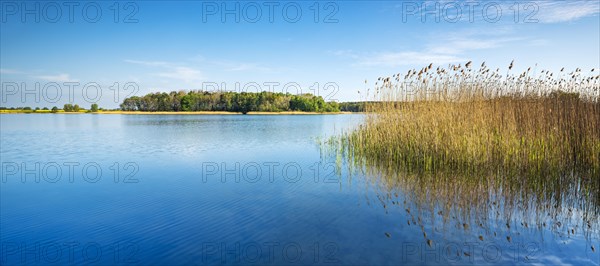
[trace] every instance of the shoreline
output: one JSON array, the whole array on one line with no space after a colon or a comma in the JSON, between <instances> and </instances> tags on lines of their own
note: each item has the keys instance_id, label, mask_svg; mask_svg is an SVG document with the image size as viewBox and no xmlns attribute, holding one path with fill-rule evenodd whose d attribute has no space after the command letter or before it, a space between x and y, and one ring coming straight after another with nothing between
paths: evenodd
<instances>
[{"instance_id":1,"label":"shoreline","mask_svg":"<svg viewBox=\"0 0 600 266\"><path fill-rule=\"evenodd\" d=\"M183 111L177 112L161 111L155 112L133 111L109 111L89 112L85 111L75 112L69 112L59 111L55 113L47 110L39 110L35 112L31 111L15 110L0 110L0 114L98 114L121 115L244 115L240 112L214 111L205 111L187 112ZM354 112L309 112L295 111L273 112L260 112L248 112L247 115L329 115L352 114Z\"/></svg>"}]
</instances>

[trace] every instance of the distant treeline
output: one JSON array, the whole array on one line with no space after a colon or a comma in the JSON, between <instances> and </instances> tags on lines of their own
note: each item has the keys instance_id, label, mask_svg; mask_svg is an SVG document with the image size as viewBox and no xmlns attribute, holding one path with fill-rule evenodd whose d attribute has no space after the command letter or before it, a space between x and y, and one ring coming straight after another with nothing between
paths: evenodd
<instances>
[{"instance_id":1,"label":"distant treeline","mask_svg":"<svg viewBox=\"0 0 600 266\"><path fill-rule=\"evenodd\" d=\"M53 113L57 113L60 110L64 111L65 112L79 112L83 111L92 112L97 112L103 108L99 108L98 104L93 103L88 111L86 109L81 107L77 104L64 104L63 109L60 109L56 106L55 106L50 109L47 107L40 108L40 107L33 108L31 107L0 107L0 110L6 110L28 112L45 111L49 111Z\"/></svg>"},{"instance_id":2,"label":"distant treeline","mask_svg":"<svg viewBox=\"0 0 600 266\"><path fill-rule=\"evenodd\" d=\"M36 110L50 110L46 107L40 108L38 107L34 108L30 107L0 107L0 110L23 110L27 111Z\"/></svg>"},{"instance_id":3,"label":"distant treeline","mask_svg":"<svg viewBox=\"0 0 600 266\"><path fill-rule=\"evenodd\" d=\"M339 103L340 111L349 112L364 112L365 110L365 103L367 102L341 102L343 103Z\"/></svg>"},{"instance_id":4,"label":"distant treeline","mask_svg":"<svg viewBox=\"0 0 600 266\"><path fill-rule=\"evenodd\" d=\"M151 93L141 97L135 96L126 98L120 106L122 111L223 111L247 113L252 111L269 112L295 111L314 112L340 112L340 104L333 102L327 102L320 96L316 96L309 94L294 95L287 93L262 92L258 93L246 92L208 92L204 91L176 92L174 91L169 93Z\"/></svg>"},{"instance_id":5,"label":"distant treeline","mask_svg":"<svg viewBox=\"0 0 600 266\"><path fill-rule=\"evenodd\" d=\"M315 112L364 112L366 104L374 102L326 102L322 97L309 94L294 95L287 93L262 92L258 93L246 92L216 92L194 91L187 92L181 91L177 92L173 91L169 93L151 93L141 97L137 96L126 98L120 106L121 111L143 111L152 112L161 111L166 112L189 111L222 111L247 113L255 111L264 112L277 112L292 111ZM16 110L26 112L42 111L55 113L60 111L65 112L96 112L109 109L99 108L97 104L92 104L90 109L85 109L76 104L65 104L62 109L55 106L50 109L46 107L42 108L22 107L0 107L0 110Z\"/></svg>"}]
</instances>

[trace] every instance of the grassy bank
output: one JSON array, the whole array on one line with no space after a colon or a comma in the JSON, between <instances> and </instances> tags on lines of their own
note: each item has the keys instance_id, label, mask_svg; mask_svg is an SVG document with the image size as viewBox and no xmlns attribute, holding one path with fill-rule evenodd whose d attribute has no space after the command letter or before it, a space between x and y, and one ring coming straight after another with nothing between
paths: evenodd
<instances>
[{"instance_id":1,"label":"grassy bank","mask_svg":"<svg viewBox=\"0 0 600 266\"><path fill-rule=\"evenodd\" d=\"M0 114L84 114L88 113L95 114L111 114L134 115L240 115L244 113L240 112L212 111L159 111L155 112L141 111L106 111L90 112L86 110L81 110L77 112L66 112L63 110L59 110L55 112L48 110L0 110ZM248 112L247 115L313 115L350 114L353 112L314 112L292 111L284 111L280 112Z\"/></svg>"},{"instance_id":2,"label":"grassy bank","mask_svg":"<svg viewBox=\"0 0 600 266\"><path fill-rule=\"evenodd\" d=\"M54 114L58 113L63 114L80 114L89 113L89 111L87 110L80 110L76 112L66 112L63 110L51 111L53 110L35 110L15 109L2 109L1 111L0 109L0 114Z\"/></svg>"},{"instance_id":3,"label":"grassy bank","mask_svg":"<svg viewBox=\"0 0 600 266\"><path fill-rule=\"evenodd\" d=\"M173 112L165 111L152 112L136 111L103 111L99 114L117 114L140 115L239 115L244 114L241 112L214 111L171 111ZM250 115L313 115L336 114L350 114L350 112L313 112L291 111L284 111L280 112L249 112L245 114Z\"/></svg>"}]
</instances>

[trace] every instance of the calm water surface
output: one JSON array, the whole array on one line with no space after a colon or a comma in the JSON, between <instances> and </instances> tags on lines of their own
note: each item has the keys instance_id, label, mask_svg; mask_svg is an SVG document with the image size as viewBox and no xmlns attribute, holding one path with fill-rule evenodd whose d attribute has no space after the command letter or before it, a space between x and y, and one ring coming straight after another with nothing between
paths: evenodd
<instances>
[{"instance_id":1,"label":"calm water surface","mask_svg":"<svg viewBox=\"0 0 600 266\"><path fill-rule=\"evenodd\" d=\"M331 265L395 264L587 264L598 265L600 247L597 235L557 234L541 228L483 229L464 230L431 222L413 223L400 194L391 200L383 198L377 185L359 175L336 174L336 158L320 156L319 140L355 126L362 120L361 115L273 116L213 115L207 116L167 115L23 115L0 115L2 178L0 193L0 216L1 264L58 264L75 263L104 264L317 264ZM424 238L423 230L431 233Z\"/></svg>"}]
</instances>

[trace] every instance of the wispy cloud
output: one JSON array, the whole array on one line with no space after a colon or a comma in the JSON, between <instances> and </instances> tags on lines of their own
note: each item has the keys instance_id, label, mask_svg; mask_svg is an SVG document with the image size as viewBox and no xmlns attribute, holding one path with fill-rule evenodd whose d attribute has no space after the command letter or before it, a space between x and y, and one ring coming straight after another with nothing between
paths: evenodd
<instances>
[{"instance_id":1,"label":"wispy cloud","mask_svg":"<svg viewBox=\"0 0 600 266\"><path fill-rule=\"evenodd\" d=\"M523 40L523 38L513 37L484 37L478 36L474 37L470 36L464 37L456 37L440 38L440 41L429 45L429 51L433 53L446 54L460 54L471 51L478 50L497 48L501 47L508 43Z\"/></svg>"},{"instance_id":2,"label":"wispy cloud","mask_svg":"<svg viewBox=\"0 0 600 266\"><path fill-rule=\"evenodd\" d=\"M192 68L186 67L170 67L171 70L169 70L165 72L158 73L158 76L163 77L179 80L181 80L187 83L190 83L200 81L203 79L202 73L198 70Z\"/></svg>"},{"instance_id":3,"label":"wispy cloud","mask_svg":"<svg viewBox=\"0 0 600 266\"><path fill-rule=\"evenodd\" d=\"M73 79L71 78L69 74L61 73L63 74L51 75L45 75L33 76L33 78L39 79L51 82L76 82L79 80Z\"/></svg>"},{"instance_id":4,"label":"wispy cloud","mask_svg":"<svg viewBox=\"0 0 600 266\"><path fill-rule=\"evenodd\" d=\"M125 62L135 64L146 66L168 66L169 64L170 63L159 61L150 61L132 60L126 59Z\"/></svg>"},{"instance_id":5,"label":"wispy cloud","mask_svg":"<svg viewBox=\"0 0 600 266\"><path fill-rule=\"evenodd\" d=\"M533 39L526 42L531 46L546 46L550 44L551 44L551 42L545 39Z\"/></svg>"},{"instance_id":6,"label":"wispy cloud","mask_svg":"<svg viewBox=\"0 0 600 266\"><path fill-rule=\"evenodd\" d=\"M438 21L453 23L457 21L470 22L494 23L501 21L512 23L516 20L520 23L556 23L569 22L600 14L600 2L597 0L585 0L553 1L543 0L525 1L487 2L464 0L434 0L436 1L412 2L408 2L394 5L395 9L405 12L411 11L409 17L418 20L426 19L428 21L440 20ZM431 10L441 12L435 17L431 12ZM500 11L500 17L496 20L496 10ZM489 13L483 9L490 7ZM460 12L456 13L456 8L460 8ZM452 10L444 15L445 10ZM472 8L474 12L468 13ZM519 12L515 13L517 7Z\"/></svg>"},{"instance_id":7,"label":"wispy cloud","mask_svg":"<svg viewBox=\"0 0 600 266\"><path fill-rule=\"evenodd\" d=\"M0 68L0 74L24 74L24 72L17 70L12 69Z\"/></svg>"},{"instance_id":8,"label":"wispy cloud","mask_svg":"<svg viewBox=\"0 0 600 266\"><path fill-rule=\"evenodd\" d=\"M24 76L36 80L41 80L49 82L57 82L61 83L66 82L77 82L78 80L71 77L71 75L67 73L51 74L41 74L38 72L28 72L14 69L0 68L0 74L9 75L15 75Z\"/></svg>"},{"instance_id":9,"label":"wispy cloud","mask_svg":"<svg viewBox=\"0 0 600 266\"><path fill-rule=\"evenodd\" d=\"M356 52L350 49L346 49L344 50L337 50L329 51L329 53L335 55L335 56L352 58L357 59L360 57L356 54Z\"/></svg>"},{"instance_id":10,"label":"wispy cloud","mask_svg":"<svg viewBox=\"0 0 600 266\"><path fill-rule=\"evenodd\" d=\"M238 63L229 68L229 71L256 71L269 72L273 70L269 68L261 66L257 64L247 63Z\"/></svg>"},{"instance_id":11,"label":"wispy cloud","mask_svg":"<svg viewBox=\"0 0 600 266\"><path fill-rule=\"evenodd\" d=\"M123 61L128 63L140 65L148 67L158 67L164 70L160 72L154 73L155 76L166 78L183 81L183 82L190 83L198 82L204 79L204 75L201 71L191 67L185 66L182 64L174 63L159 61L152 61L132 60L128 59Z\"/></svg>"},{"instance_id":12,"label":"wispy cloud","mask_svg":"<svg viewBox=\"0 0 600 266\"><path fill-rule=\"evenodd\" d=\"M393 67L407 65L421 65L433 63L436 64L445 64L466 61L460 54L443 50L437 51L431 49L420 51L388 51L382 52L360 53L349 50L332 51L331 53L337 56L350 59L356 61L351 65L363 67L375 67L379 66L388 67Z\"/></svg>"},{"instance_id":13,"label":"wispy cloud","mask_svg":"<svg viewBox=\"0 0 600 266\"><path fill-rule=\"evenodd\" d=\"M464 59L455 55L443 54L427 52L416 52L390 52L378 53L372 56L362 59L357 65L370 66L388 66L390 67L404 65L423 65L431 63L438 64L444 64L464 61Z\"/></svg>"},{"instance_id":14,"label":"wispy cloud","mask_svg":"<svg viewBox=\"0 0 600 266\"><path fill-rule=\"evenodd\" d=\"M391 67L407 65L414 65L418 66L432 63L438 65L453 63L464 62L470 60L469 55L478 50L488 50L500 48L514 42L528 40L524 38L512 36L513 32L504 28L498 28L498 32L492 33L471 29L458 32L450 32L443 34L437 34L433 35L426 41L423 49L417 50L386 51L382 52L360 53L349 50L337 50L329 53L337 56L354 60L354 66L378 66ZM537 40L536 44L538 44L544 40Z\"/></svg>"},{"instance_id":15,"label":"wispy cloud","mask_svg":"<svg viewBox=\"0 0 600 266\"><path fill-rule=\"evenodd\" d=\"M600 13L600 2L593 0L588 1L582 0L584 1L559 1L555 2L551 1L535 1L534 3L539 7L539 11L536 17L538 17L540 22L547 23L556 23L574 21L583 18L596 15Z\"/></svg>"},{"instance_id":16,"label":"wispy cloud","mask_svg":"<svg viewBox=\"0 0 600 266\"><path fill-rule=\"evenodd\" d=\"M204 64L208 65L212 65L219 68L224 71L230 71L234 72L234 71L257 72L271 72L269 73L276 72L274 68L266 66L264 64L257 62L246 62L230 60L212 60L207 58L203 56L198 55L193 58L194 61Z\"/></svg>"}]
</instances>

